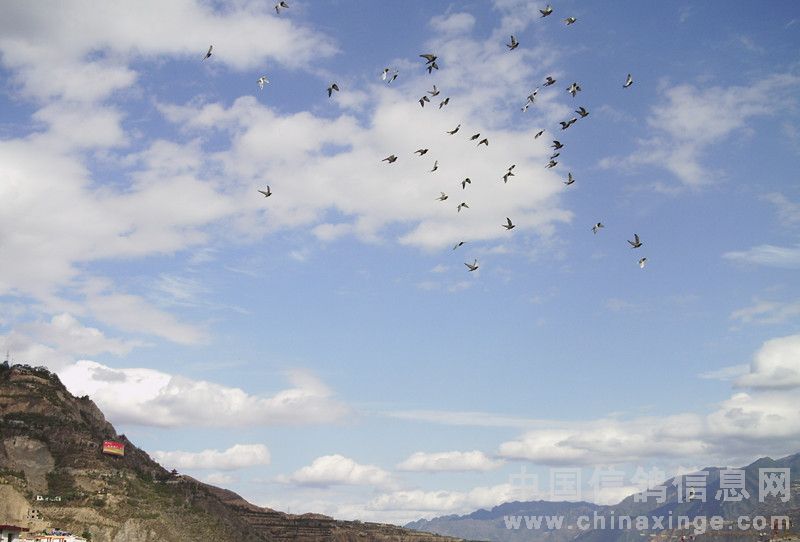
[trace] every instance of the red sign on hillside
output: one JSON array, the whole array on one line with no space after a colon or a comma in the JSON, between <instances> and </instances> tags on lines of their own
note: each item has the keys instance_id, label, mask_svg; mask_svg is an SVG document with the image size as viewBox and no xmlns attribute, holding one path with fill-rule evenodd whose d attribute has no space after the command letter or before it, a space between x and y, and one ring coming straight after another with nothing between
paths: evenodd
<instances>
[{"instance_id":1,"label":"red sign on hillside","mask_svg":"<svg viewBox=\"0 0 800 542\"><path fill-rule=\"evenodd\" d=\"M106 454L120 456L124 456L125 450L124 452L125 445L121 443L113 441L104 441L103 444L102 452Z\"/></svg>"}]
</instances>

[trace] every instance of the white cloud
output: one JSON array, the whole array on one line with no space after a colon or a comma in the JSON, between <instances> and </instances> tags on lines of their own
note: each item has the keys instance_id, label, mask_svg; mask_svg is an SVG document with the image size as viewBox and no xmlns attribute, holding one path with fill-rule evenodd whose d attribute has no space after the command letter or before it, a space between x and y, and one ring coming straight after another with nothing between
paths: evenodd
<instances>
[{"instance_id":1,"label":"white cloud","mask_svg":"<svg viewBox=\"0 0 800 542\"><path fill-rule=\"evenodd\" d=\"M25 324L19 326L20 331L29 335L36 340L49 343L61 351L76 355L90 356L106 352L119 356L127 354L134 348L144 344L138 341L130 341L108 338L97 328L83 326L74 316L68 313L61 313L53 316L49 322L40 322Z\"/></svg>"},{"instance_id":2,"label":"white cloud","mask_svg":"<svg viewBox=\"0 0 800 542\"><path fill-rule=\"evenodd\" d=\"M434 16L430 21L430 25L435 31L448 34L458 34L470 32L473 28L476 21L474 16L465 12L461 12L444 15Z\"/></svg>"},{"instance_id":3,"label":"white cloud","mask_svg":"<svg viewBox=\"0 0 800 542\"><path fill-rule=\"evenodd\" d=\"M766 244L753 247L745 251L732 251L724 253L723 257L730 260L743 263L790 269L800 268L800 245L793 247L783 247Z\"/></svg>"},{"instance_id":4,"label":"white cloud","mask_svg":"<svg viewBox=\"0 0 800 542\"><path fill-rule=\"evenodd\" d=\"M750 372L740 377L736 382L738 386L756 389L784 389L800 387L800 335L793 335L770 340L763 344L757 353L751 365Z\"/></svg>"},{"instance_id":5,"label":"white cloud","mask_svg":"<svg viewBox=\"0 0 800 542\"><path fill-rule=\"evenodd\" d=\"M136 347L147 346L144 342L136 340L128 340L107 337L100 329L82 325L72 314L64 312L52 316L49 321L39 320L16 325L4 336L0 336L8 350L13 353L14 359L18 362L42 365L57 369L73 362L77 357L97 355L107 353L117 356L124 356Z\"/></svg>"},{"instance_id":6,"label":"white cloud","mask_svg":"<svg viewBox=\"0 0 800 542\"><path fill-rule=\"evenodd\" d=\"M152 453L153 457L166 468L182 470L186 469L235 470L250 467L270 464L271 457L268 448L262 444L236 444L223 451L208 449L198 452L176 451L156 451Z\"/></svg>"},{"instance_id":7,"label":"white cloud","mask_svg":"<svg viewBox=\"0 0 800 542\"><path fill-rule=\"evenodd\" d=\"M410 512L417 517L430 517L436 515L472 512L480 508L490 508L506 502L517 500L529 500L533 498L542 496L531 492L529 488L522 488L507 483L493 486L486 486L476 487L468 491L450 491L400 490L382 494L370 501L366 506L367 510L380 511L403 511Z\"/></svg>"},{"instance_id":8,"label":"white cloud","mask_svg":"<svg viewBox=\"0 0 800 542\"><path fill-rule=\"evenodd\" d=\"M143 133L123 125L126 115L122 106L136 99L137 72L130 67L134 62L163 62L165 58L191 60L207 76L224 66L236 70L254 69L267 61L295 68L308 67L308 62L335 54L333 42L325 35L285 18L277 17L269 5L246 0L221 10L196 0L178 0L165 5L147 1L133 9L128 3L113 1L100 6L81 0L75 0L52 7L16 1L6 4L0 26L0 61L10 74L17 97L33 100L39 108L30 117L32 133L0 142L0 201L4 203L0 219L5 257L16 264L0 268L0 295L28 295L43 303L46 312L56 312L60 306L74 301L76 315L89 311L98 321L124 330L150 334L184 344L203 342L205 332L153 307L135 292L123 293L119 284L111 291L86 293L83 288L99 278L90 276L87 265L97 261L167 254L209 243L205 227L238 213L237 199L245 196L218 179L195 140L185 144L143 139ZM89 164L113 165L113 179L107 173L96 177ZM207 62L200 61L210 41L215 44L214 54ZM125 154L132 142L143 150ZM59 299L54 292L72 300Z\"/></svg>"},{"instance_id":9,"label":"white cloud","mask_svg":"<svg viewBox=\"0 0 800 542\"><path fill-rule=\"evenodd\" d=\"M396 466L398 470L409 471L435 472L446 471L487 471L500 467L504 462L493 460L481 451L474 450L466 452L456 451L434 453L416 452Z\"/></svg>"},{"instance_id":10,"label":"white cloud","mask_svg":"<svg viewBox=\"0 0 800 542\"><path fill-rule=\"evenodd\" d=\"M747 128L747 123L752 117L775 115L790 102L800 86L800 77L789 74L775 74L761 79L750 85L725 87L715 86L699 87L687 84L677 85L663 91L663 99L652 110L647 122L656 135L642 141L638 150L623 160L610 159L601 162L601 166L653 164L664 168L671 172L685 185L695 188L715 182L715 174L700 163L704 152L711 145L721 142L732 134Z\"/></svg>"},{"instance_id":11,"label":"white cloud","mask_svg":"<svg viewBox=\"0 0 800 542\"><path fill-rule=\"evenodd\" d=\"M779 220L784 224L789 225L800 224L800 204L793 202L780 193L768 193L761 198L773 204L776 208Z\"/></svg>"},{"instance_id":12,"label":"white cloud","mask_svg":"<svg viewBox=\"0 0 800 542\"><path fill-rule=\"evenodd\" d=\"M538 429L527 432L518 439L502 443L499 448L499 456L516 459L524 459L547 465L585 465L603 463L621 463L634 462L643 457L682 457L701 456L707 453L707 445L698 435L698 427L704 425L701 417L687 414L660 419L652 418L643 418L627 421L612 419L603 419L581 424L579 427L559 429Z\"/></svg>"},{"instance_id":13,"label":"white cloud","mask_svg":"<svg viewBox=\"0 0 800 542\"><path fill-rule=\"evenodd\" d=\"M750 388L749 392L735 393L706 414L687 413L663 417L640 417L627 420L601 419L577 423L549 422L548 426L527 431L518 438L500 444L499 456L552 465L581 465L603 463L635 463L646 458L680 458L712 464L730 464L754 459L769 446L781 453L792 453L800 444L800 418L797 407L800 384L800 334L768 340L755 354L750 370L735 381L735 386Z\"/></svg>"},{"instance_id":14,"label":"white cloud","mask_svg":"<svg viewBox=\"0 0 800 542\"><path fill-rule=\"evenodd\" d=\"M715 370L703 372L698 375L700 378L726 381L735 379L748 373L750 369L749 364L739 364L741 365L728 366Z\"/></svg>"},{"instance_id":15,"label":"white cloud","mask_svg":"<svg viewBox=\"0 0 800 542\"><path fill-rule=\"evenodd\" d=\"M503 235L496 216L512 215L519 229L550 236L555 224L572 219L570 213L558 207L558 196L563 188L557 175L540 167L548 152L545 144L532 148L525 139L533 133L490 128L490 147L477 149L464 138L445 134L461 121L466 132L470 119L476 132L487 119L471 94L451 94L451 104L442 113L422 110L394 88L371 87L373 107L366 127L346 115L331 119L303 113L281 115L250 97L239 98L228 108L212 103L200 107L164 105L160 108L168 119L202 136L222 129L229 131L231 146L215 155L232 177L251 179L250 184L269 184L278 197L269 200L269 214L263 215L264 203L252 198L240 202L247 212L238 222L239 229L256 235L282 228L307 228L322 240L332 240L350 233L367 242L377 241L388 226L398 224L403 227L396 241L429 249L441 248L463 239L474 241L498 239ZM411 154L420 146L419 133L428 133L423 144L448 171L448 179L474 178L468 197L473 203L467 212L453 213L455 204L435 201L439 191L461 190L457 182L451 180L451 187L434 174L427 174L431 164ZM516 162L521 181L498 187L503 169ZM400 157L395 164L382 163L380 159L392 153ZM344 217L339 223L329 220L331 210ZM386 180L376 185L375 178Z\"/></svg>"},{"instance_id":16,"label":"white cloud","mask_svg":"<svg viewBox=\"0 0 800 542\"><path fill-rule=\"evenodd\" d=\"M385 487L393 485L391 473L374 465L363 465L356 462L352 459L338 454L317 457L311 465L305 466L288 476L279 477L279 481L298 485L324 487L339 485L349 485Z\"/></svg>"},{"instance_id":17,"label":"white cloud","mask_svg":"<svg viewBox=\"0 0 800 542\"><path fill-rule=\"evenodd\" d=\"M269 425L293 425L333 423L340 421L350 412L348 407L335 398L333 392L314 375L303 371L293 371L288 375L293 387L278 392L273 395L251 395L241 389L229 387L207 381L195 380L151 369L137 368L114 369L92 361L82 360L62 370L57 374L74 395L89 395L112 422L165 427L191 426L234 427Z\"/></svg>"},{"instance_id":18,"label":"white cloud","mask_svg":"<svg viewBox=\"0 0 800 542\"><path fill-rule=\"evenodd\" d=\"M306 28L286 18L276 16L271 5L252 1L239 2L223 10L217 10L210 4L193 0L176 0L166 4L153 1L139 2L135 7L120 1L105 2L101 5L89 1L75 0L53 6L14 0L4 6L4 15L0 25L0 48L3 64L15 71L14 76L26 94L40 98L59 97L73 101L89 101L107 97L112 91L132 85L137 74L125 64L143 57L153 61L166 54L197 63L199 69L212 69L212 65L221 64L237 70L251 69L278 63L294 68L304 66L316 58L332 56L336 50L330 38L323 33ZM201 60L210 44L214 44L214 55L201 66ZM92 60L86 58L98 51L105 53Z\"/></svg>"},{"instance_id":19,"label":"white cloud","mask_svg":"<svg viewBox=\"0 0 800 542\"><path fill-rule=\"evenodd\" d=\"M755 300L754 304L748 307L736 310L731 314L730 318L745 324L751 323L764 324L776 324L785 322L800 316L800 300L790 301L775 301Z\"/></svg>"}]
</instances>

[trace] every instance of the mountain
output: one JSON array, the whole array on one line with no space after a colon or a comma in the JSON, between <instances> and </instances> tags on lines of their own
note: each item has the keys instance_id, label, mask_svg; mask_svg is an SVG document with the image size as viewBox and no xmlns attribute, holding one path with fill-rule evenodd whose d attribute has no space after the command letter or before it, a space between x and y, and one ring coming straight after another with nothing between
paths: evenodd
<instances>
[{"instance_id":1,"label":"mountain","mask_svg":"<svg viewBox=\"0 0 800 542\"><path fill-rule=\"evenodd\" d=\"M216 540L222 542L302 541L315 542L455 542L459 539L415 531L392 525L354 521L341 521L319 514L292 515L253 505L234 493L164 469L123 435L119 435L88 396L76 398L67 391L56 375L41 367L1 364L0 369L0 524L14 524L29 527L33 533L54 527L89 536L93 542L135 542ZM102 444L106 439L124 444L124 457L102 454Z\"/></svg>"},{"instance_id":2,"label":"mountain","mask_svg":"<svg viewBox=\"0 0 800 542\"><path fill-rule=\"evenodd\" d=\"M563 542L574 540L578 542L641 542L643 536L653 537L661 535L678 540L680 536L694 534L688 530L677 528L677 516L710 518L717 515L725 521L723 529L696 536L697 539L713 537L715 541L741 542L743 535L749 536L749 540L757 539L759 533L754 530L740 531L733 523L739 516L772 518L776 516L789 516L792 527L790 533L797 533L795 526L800 525L800 453L776 460L764 457L743 468L745 488L750 497L736 502L715 499L720 486L720 467L707 467L706 503L698 498L687 502L679 502L677 479L672 478L662 483L667 488L664 503L656 503L654 496L643 502L637 502L634 495L629 496L616 505L602 506L584 502L554 502L542 501L505 503L488 510L481 510L462 516L452 515L407 523L406 527L452 536L496 542ZM771 497L759 503L759 469L781 468L790 469L791 499L785 504ZM612 518L643 516L651 520L645 529L610 528ZM563 517L562 528L548 527L547 518ZM593 525L595 514L605 518L607 528ZM652 521L653 516L666 518L662 529ZM587 516L589 521L585 530L577 521L580 516ZM537 529L534 521L543 521ZM772 522L766 519L767 531ZM673 518L672 528L667 520ZM526 521L531 522L531 529L526 525Z\"/></svg>"}]
</instances>

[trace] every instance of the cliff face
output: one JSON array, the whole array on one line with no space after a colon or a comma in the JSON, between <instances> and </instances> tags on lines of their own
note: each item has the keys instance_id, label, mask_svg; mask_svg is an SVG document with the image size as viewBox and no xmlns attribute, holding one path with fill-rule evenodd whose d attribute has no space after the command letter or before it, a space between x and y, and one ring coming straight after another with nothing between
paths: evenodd
<instances>
[{"instance_id":1,"label":"cliff face","mask_svg":"<svg viewBox=\"0 0 800 542\"><path fill-rule=\"evenodd\" d=\"M235 493L201 483L189 477L174 477L114 429L89 397L76 398L67 391L55 375L42 368L0 366L0 522L24 525L35 531L55 527L81 534L90 532L93 542L186 542L198 540L230 541L387 542L454 542L458 539L414 531L390 525L336 520L317 514L291 515L252 505ZM124 458L101 454L102 440L115 440L126 444Z\"/></svg>"}]
</instances>

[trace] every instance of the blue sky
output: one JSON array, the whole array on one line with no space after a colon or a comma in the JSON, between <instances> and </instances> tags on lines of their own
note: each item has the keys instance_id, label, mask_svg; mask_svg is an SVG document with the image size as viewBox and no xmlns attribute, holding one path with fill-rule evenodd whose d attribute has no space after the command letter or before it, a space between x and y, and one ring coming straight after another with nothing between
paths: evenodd
<instances>
[{"instance_id":1,"label":"blue sky","mask_svg":"<svg viewBox=\"0 0 800 542\"><path fill-rule=\"evenodd\" d=\"M276 509L394 522L489 507L511 499L547 497L548 468L614 466L628 473L655 466L670 474L705 465L737 465L798 450L800 369L800 209L798 105L800 11L793 2L775 2L757 14L745 2L618 2L612 6L554 1L552 16L539 17L545 2L293 2L280 13L260 2L206 3L184 0L162 6L66 2L57 9L11 1L0 25L0 75L2 79L0 138L1 335L14 360L52 367L75 394L89 393L118 429L165 464ZM508 480L523 467L542 479L540 491L522 495ZM630 482L597 495L611 502L637 488ZM591 112L566 131L558 126L580 105ZM555 168L545 170L554 138L565 144ZM419 53L437 53L441 70L428 74ZM421 109L416 101L435 84L442 93ZM385 66L400 72L389 85L379 76ZM490 146L477 148L468 137L480 131ZM534 105L522 113L525 97L539 87ZM334 80L342 90L329 99L324 89ZM574 80L583 88L574 99L565 90ZM504 47L513 33L521 44L514 52ZM636 232L645 244L637 250L627 244ZM515 176L505 185L501 176L514 163ZM256 190L269 185L274 195L265 200ZM518 226L509 232L500 227L508 216ZM262 74L271 80L261 92L255 82ZM476 259L481 267L473 274L463 265Z\"/></svg>"}]
</instances>

